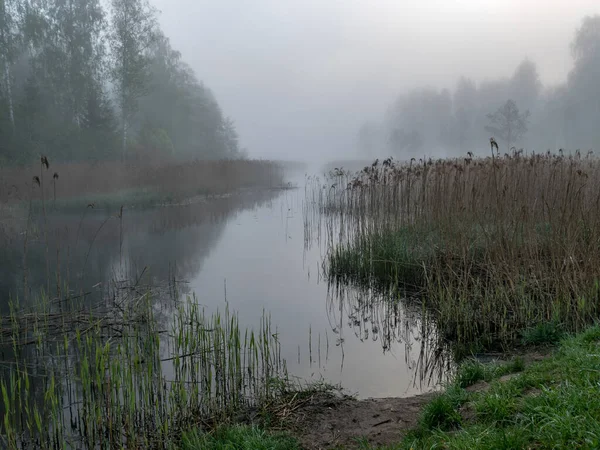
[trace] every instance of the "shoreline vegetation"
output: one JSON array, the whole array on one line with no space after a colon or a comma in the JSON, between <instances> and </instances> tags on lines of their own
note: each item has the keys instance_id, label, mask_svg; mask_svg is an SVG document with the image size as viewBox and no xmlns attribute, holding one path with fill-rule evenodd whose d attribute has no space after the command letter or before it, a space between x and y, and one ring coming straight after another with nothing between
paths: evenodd
<instances>
[{"instance_id":1,"label":"shoreline vegetation","mask_svg":"<svg viewBox=\"0 0 600 450\"><path fill-rule=\"evenodd\" d=\"M156 448L179 449L184 431L213 428L217 423L250 420L279 420L287 414L282 406L292 406L306 393L326 389L304 386L289 377L279 347L278 332L265 311L257 328L241 328L236 314L228 310L207 312L191 294L182 299L175 278L165 285L144 269L141 274L124 273L106 281L101 297L87 295L90 286L75 287L59 266L50 271L48 250L54 239L47 220L55 212L84 211L79 228L89 208L111 207L117 210L120 221L127 199L139 207L138 198L128 194L130 190L155 189L154 200L168 194L179 201L195 195L226 196L238 191L284 189L284 168L271 161L247 160L197 161L185 163L144 164L120 162L54 164L43 156L38 167L5 169L0 172L0 200L4 208L18 215L18 208L26 208L27 226L24 233L2 226L7 239L24 239L23 261L27 261L29 234L34 226L45 247L46 261L46 280L26 298L10 297L0 319L0 345L3 355L3 367L0 379L1 442L9 448ZM107 199L106 203L86 206L98 194ZM26 266L23 283L29 287Z\"/></svg>"},{"instance_id":2,"label":"shoreline vegetation","mask_svg":"<svg viewBox=\"0 0 600 450\"><path fill-rule=\"evenodd\" d=\"M476 361L467 361L460 368L453 383L424 407L417 427L409 432L398 445L386 446L379 449L410 449L451 448L455 449L488 448L510 449L525 448L596 448L600 445L600 408L598 402L593 401L600 393L600 375L598 360L600 356L600 327L595 325L578 334L564 337L551 354L527 365L519 357L507 363L483 364Z\"/></svg>"},{"instance_id":3,"label":"shoreline vegetation","mask_svg":"<svg viewBox=\"0 0 600 450\"><path fill-rule=\"evenodd\" d=\"M595 325L577 334L565 335L553 346L544 345L530 348L527 353L506 359L483 363L475 359L465 360L442 392L405 398L355 400L350 397L336 397L328 393L295 411L296 418L303 417L299 428L284 423L283 433L280 426L271 427L267 424L224 424L206 433L191 431L183 436L185 450L234 448L245 449L342 449L387 450L447 448L452 449L496 448L501 449L538 448L597 448L600 444L600 406L591 400L600 396L600 376L598 361L600 346L600 326Z\"/></svg>"},{"instance_id":4,"label":"shoreline vegetation","mask_svg":"<svg viewBox=\"0 0 600 450\"><path fill-rule=\"evenodd\" d=\"M3 318L0 344L11 367L0 380L3 441L10 448L99 448L178 448L185 430L212 429L216 424L237 421L276 419L285 415L282 406L291 405L306 391L288 377L285 362L281 357L276 328L272 327L269 316L265 312L257 328L240 328L237 315L227 309L208 314L192 295L182 302L173 297L169 305L158 305L173 288L147 285L117 290L110 304L89 306L82 298L70 298L68 302L51 301L41 295L30 307L11 302L11 313ZM172 311L168 318L165 314L165 307Z\"/></svg>"},{"instance_id":5,"label":"shoreline vegetation","mask_svg":"<svg viewBox=\"0 0 600 450\"><path fill-rule=\"evenodd\" d=\"M68 279L56 285L57 297L51 298L43 291L25 303L14 297L0 323L0 340L5 366L0 382L1 439L8 448L71 448L250 449L355 448L387 450L409 448L505 448L544 447L556 442L565 448L596 448L600 443L600 410L588 401L600 394L598 302L600 291L594 269L600 258L596 183L600 175L600 163L593 157L513 154L503 156L399 163L392 160L376 161L356 174L335 168L324 182L315 178L307 188L307 219L324 220L329 251L324 263L330 282L391 292L390 302L407 301L421 307L423 317L434 325L440 346L451 350L459 366L442 392L409 398L357 400L325 382L306 384L289 376L278 338L280 332L265 311L256 327L241 328L237 314L227 309L207 312L191 294L182 299L176 284L161 285L144 273L112 281L102 301L90 303L85 296L69 290ZM219 161L157 167L134 166L129 180L121 163L100 163L102 170L122 171L113 185L77 165L51 165L45 161L20 185L26 190L37 189L42 209L35 217L52 212L53 180L69 191L88 196L98 191L109 196L134 186L150 186L169 193L173 186L160 179L179 180L181 197L211 183L211 195L225 195L233 190L285 188L281 165L265 161ZM481 362L475 355L497 351L518 355L506 361ZM7 170L0 178L5 188L20 178ZM3 204L20 205L24 200L4 191ZM49 176L59 169L74 176ZM527 358L541 348L545 357Z\"/></svg>"},{"instance_id":6,"label":"shoreline vegetation","mask_svg":"<svg viewBox=\"0 0 600 450\"><path fill-rule=\"evenodd\" d=\"M27 208L31 205L36 212L42 212L42 197L48 211L80 212L87 207L117 211L122 207L146 208L168 204L177 204L191 199L230 194L238 190L284 188L284 168L281 164L266 160L253 160L233 159L227 160L178 162L174 161L150 162L126 162L112 161L92 163L57 163L47 168L36 165L29 167L11 167L0 170L0 203L7 207Z\"/></svg>"},{"instance_id":7,"label":"shoreline vegetation","mask_svg":"<svg viewBox=\"0 0 600 450\"><path fill-rule=\"evenodd\" d=\"M491 147L491 156L412 161L376 160L357 172L335 166L324 179L314 178L307 191L308 219L324 222L328 252L324 266L331 283L391 293L390 301L403 301L421 308L423 317L435 324L440 347L450 348L458 365L456 374L441 394L424 401L418 420L414 427L397 427L398 434L378 447L376 437L345 440L349 448L411 449L422 448L597 448L600 442L600 413L587 400L598 397L598 319L600 311L600 281L596 269L600 260L600 236L598 230L600 161L590 153L526 154L516 148L503 155ZM526 365L521 357L505 363L482 364L475 355L526 354L540 345L559 345L547 359Z\"/></svg>"},{"instance_id":8,"label":"shoreline vegetation","mask_svg":"<svg viewBox=\"0 0 600 450\"><path fill-rule=\"evenodd\" d=\"M442 341L451 344L457 359L475 352L505 350L520 344L525 329L548 323L569 331L579 332L594 323L600 313L600 280L596 269L600 261L600 232L596 225L600 217L600 195L595 187L600 179L600 161L590 155L537 154L525 155L516 151L502 156L492 150L493 157L411 161L403 164L392 160L376 161L356 174L335 168L324 182L315 180L311 206L325 216L330 244L325 266L331 281L366 287L394 287L397 296L422 307L423 314L435 322Z\"/></svg>"}]
</instances>

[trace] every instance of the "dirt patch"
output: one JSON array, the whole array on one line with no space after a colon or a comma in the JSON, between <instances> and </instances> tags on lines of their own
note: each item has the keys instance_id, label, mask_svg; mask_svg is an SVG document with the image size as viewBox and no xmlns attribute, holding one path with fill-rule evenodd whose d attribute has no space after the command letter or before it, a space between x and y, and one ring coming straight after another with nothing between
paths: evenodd
<instances>
[{"instance_id":1,"label":"dirt patch","mask_svg":"<svg viewBox=\"0 0 600 450\"><path fill-rule=\"evenodd\" d=\"M400 442L404 433L416 427L422 409L436 393L425 394L406 398L379 398L359 400L334 392L319 392L299 402L290 402L289 406L284 414L288 432L291 428L305 450L346 449L360 448L366 443L377 446L396 444ZM524 359L526 365L545 359L552 351L543 349L518 355ZM472 402L461 406L460 413L464 420L469 421L475 419L476 413ZM465 389L470 392L486 392L490 387L490 382L480 381ZM511 373L498 378L500 382L506 382L521 374ZM528 395L538 395L538 390L533 389L527 392ZM503 359L508 361L510 358L503 354ZM502 360L496 356L493 360Z\"/></svg>"},{"instance_id":2,"label":"dirt patch","mask_svg":"<svg viewBox=\"0 0 600 450\"><path fill-rule=\"evenodd\" d=\"M401 440L403 433L416 426L422 407L431 399L433 394L425 394L408 398L384 398L357 400L350 397L340 397L318 398L295 411L294 416L298 431L295 433L299 439L303 448L307 450L317 450L339 448L358 448L361 443L367 442L372 445L383 445L397 443Z\"/></svg>"}]
</instances>

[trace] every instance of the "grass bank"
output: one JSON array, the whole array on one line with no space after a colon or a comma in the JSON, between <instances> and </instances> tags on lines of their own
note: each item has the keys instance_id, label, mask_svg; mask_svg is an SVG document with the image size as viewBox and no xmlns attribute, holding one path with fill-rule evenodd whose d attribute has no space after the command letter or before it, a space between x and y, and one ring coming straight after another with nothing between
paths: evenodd
<instances>
[{"instance_id":1,"label":"grass bank","mask_svg":"<svg viewBox=\"0 0 600 450\"><path fill-rule=\"evenodd\" d=\"M334 445L329 445L336 437L320 438L313 442L304 438L303 433L312 436L313 429L300 430L302 442L312 448L354 448L386 450L447 448L451 449L596 448L600 447L600 404L595 400L600 394L600 326L595 326L575 336L562 334L550 325L527 330L527 344L544 344L543 351L532 352L539 357L524 356L498 362L484 363L474 359L463 362L452 381L443 392L435 395L425 402L414 400L422 408L415 428L403 433L402 437L383 447L370 445L368 436L357 436L353 431L358 427L365 431L370 428L363 423L358 426L353 415L345 417L355 400L344 400L329 409L334 417L321 414L317 420L325 423L320 434L327 434L327 424L335 425L343 438ZM249 425L233 425L220 426L210 432L192 431L185 432L182 444L185 450L206 449L295 449L300 448L297 440L289 434ZM366 403L361 406L372 412L361 420L367 423L371 421L380 433L371 433L370 437L379 440L383 425L391 421L397 437L402 425L374 414ZM405 414L411 399L399 399L398 408L390 415L397 420L400 413L403 421L412 419ZM389 413L391 399L381 399L385 405L385 412ZM341 426L344 419L349 423Z\"/></svg>"},{"instance_id":2,"label":"grass bank","mask_svg":"<svg viewBox=\"0 0 600 450\"><path fill-rule=\"evenodd\" d=\"M549 322L560 323L567 331L582 331L600 316L600 280L596 268L600 263L600 229L595 225L600 219L600 194L595 187L600 181L600 160L590 157L545 154L526 156L516 153L502 157L494 153L492 157L398 163L392 160L377 161L355 174L339 169L331 172L326 182L314 183L319 195L309 192L312 208L325 218L330 247L327 268L332 279L369 286L375 283L397 287L400 294L420 303L436 322L442 336L467 352L515 345L526 328Z\"/></svg>"},{"instance_id":3,"label":"grass bank","mask_svg":"<svg viewBox=\"0 0 600 450\"><path fill-rule=\"evenodd\" d=\"M42 198L46 207L62 210L80 210L93 203L98 208L118 210L121 205L142 207L166 203L175 203L194 196L226 194L239 189L281 187L284 183L282 166L275 162L259 160L221 160L217 161L190 161L185 163L172 161L152 162L118 162L43 164L17 168L7 168L0 170L0 203L27 205L31 199L35 208L42 208Z\"/></svg>"},{"instance_id":4,"label":"grass bank","mask_svg":"<svg viewBox=\"0 0 600 450\"><path fill-rule=\"evenodd\" d=\"M270 433L256 426L242 425L236 425L232 426L217 428L213 433L204 433L195 430L184 433L182 441L181 450L290 450L299 450L300 448L298 441L287 434L278 432Z\"/></svg>"},{"instance_id":5,"label":"grass bank","mask_svg":"<svg viewBox=\"0 0 600 450\"><path fill-rule=\"evenodd\" d=\"M600 403L596 400L600 395L600 326L595 326L577 335L563 339L555 352L545 359L526 366L518 359L510 363L486 365L473 361L462 364L453 384L448 387L445 392L434 398L423 410L418 428L409 433L400 444L385 449L429 449L433 448L466 449L571 448L600 448Z\"/></svg>"}]
</instances>

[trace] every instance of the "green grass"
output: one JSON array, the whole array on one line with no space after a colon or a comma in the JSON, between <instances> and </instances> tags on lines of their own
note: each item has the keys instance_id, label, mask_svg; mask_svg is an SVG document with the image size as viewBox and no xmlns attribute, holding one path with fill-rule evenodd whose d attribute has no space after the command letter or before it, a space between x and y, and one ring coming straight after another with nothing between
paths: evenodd
<instances>
[{"instance_id":1,"label":"green grass","mask_svg":"<svg viewBox=\"0 0 600 450\"><path fill-rule=\"evenodd\" d=\"M597 314L600 295L600 282L595 278L584 281L571 293L568 287L561 291L549 286L546 282L532 282L526 266L517 264L509 270L500 270L489 258L490 246L495 245L493 241L485 243L482 226L466 227L469 231L436 229L432 226L416 226L408 225L395 230L379 230L365 231L332 248L327 261L328 275L331 282L349 282L365 288L379 287L419 301L431 312L442 340L452 343L455 356L460 360L470 353L491 350L503 350L519 345L533 346L550 344L555 345L567 331L579 331L592 323ZM536 228L536 238L542 251L554 245L541 225ZM523 257L528 255L520 236L515 236L515 252L523 252ZM461 233L468 237L468 242L460 238ZM540 267L551 262L536 263Z\"/></svg>"},{"instance_id":2,"label":"green grass","mask_svg":"<svg viewBox=\"0 0 600 450\"><path fill-rule=\"evenodd\" d=\"M300 448L298 443L294 438L282 433L270 433L255 426L239 425L225 426L217 428L214 432L206 433L196 430L184 433L182 440L181 450L295 450Z\"/></svg>"},{"instance_id":3,"label":"green grass","mask_svg":"<svg viewBox=\"0 0 600 450\"><path fill-rule=\"evenodd\" d=\"M512 373L520 372L524 370L524 362L522 358L518 357L508 362L484 364L475 360L467 360L462 363L455 377L455 384L462 388L470 386L480 381L484 381L488 382L504 375Z\"/></svg>"},{"instance_id":4,"label":"green grass","mask_svg":"<svg viewBox=\"0 0 600 450\"><path fill-rule=\"evenodd\" d=\"M522 332L522 343L529 346L538 345L555 345L564 337L565 333L564 328L560 323L554 322L543 322L531 328L527 329Z\"/></svg>"},{"instance_id":5,"label":"green grass","mask_svg":"<svg viewBox=\"0 0 600 450\"><path fill-rule=\"evenodd\" d=\"M78 448L120 448L125 440L128 448L171 448L180 441L181 433L209 420L213 423L225 422L251 409L260 410L276 402L284 389L291 389L277 338L277 328L272 328L269 316L264 313L257 327L244 329L239 324L238 315L229 311L209 313L191 296L169 312L168 319L161 317L157 307L159 288L143 293L127 289L116 295L114 308L92 308L81 299L72 299L61 312L49 298L42 296L28 308L12 302L10 314L0 317L0 344L5 351L5 362L9 369L0 380L0 405L5 412L0 425L0 435L10 448L68 448L68 442L79 442ZM25 359L29 348L35 351L35 360Z\"/></svg>"},{"instance_id":6,"label":"green grass","mask_svg":"<svg viewBox=\"0 0 600 450\"><path fill-rule=\"evenodd\" d=\"M385 233L374 233L359 237L352 242L336 247L329 257L328 272L330 277L362 283L369 283L374 280L379 283L396 283L406 287L420 288L424 281L423 263L431 259L434 243L430 234L411 227L405 227L395 232Z\"/></svg>"},{"instance_id":7,"label":"green grass","mask_svg":"<svg viewBox=\"0 0 600 450\"><path fill-rule=\"evenodd\" d=\"M581 334L563 339L554 353L546 359L532 364L508 380L500 381L500 377L513 369L522 369L522 361L503 365L479 366L472 362L463 365L452 385L425 407L417 429L410 432L400 444L386 448L393 449L428 449L437 448L460 449L575 448L594 449L600 448L600 385L600 326L594 326ZM477 392L465 390L466 385L486 378L490 381L489 390Z\"/></svg>"}]
</instances>

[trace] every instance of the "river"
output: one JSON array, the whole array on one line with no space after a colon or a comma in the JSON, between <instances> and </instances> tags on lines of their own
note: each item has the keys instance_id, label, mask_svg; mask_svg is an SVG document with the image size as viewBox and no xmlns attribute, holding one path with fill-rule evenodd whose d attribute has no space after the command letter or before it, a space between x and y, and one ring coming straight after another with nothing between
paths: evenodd
<instances>
[{"instance_id":1,"label":"river","mask_svg":"<svg viewBox=\"0 0 600 450\"><path fill-rule=\"evenodd\" d=\"M241 325L251 327L258 324L263 312L270 314L290 375L304 381L324 381L342 386L346 391L360 397L408 396L436 389L446 370L443 361L438 361L424 338L419 311L400 301L391 302L377 294L348 287L331 287L323 275L323 264L327 245L314 238L318 232L307 233L305 216L305 173L296 173L289 178L295 188L275 191L247 192L207 200L189 205L165 207L142 211L125 210L121 218L98 211L87 211L81 214L49 214L47 221L52 244L48 250L51 275L60 265L60 278L70 280L69 289L90 296L105 295L120 284L174 282L179 296L195 295L197 301L210 312L226 308L238 312ZM29 295L46 280L45 252L41 231L42 223L39 219L28 248ZM24 296L20 272L21 242L18 238L10 253L15 259L9 273L5 272L0 293L14 291ZM51 291L59 295L64 282L52 278Z\"/></svg>"}]
</instances>

